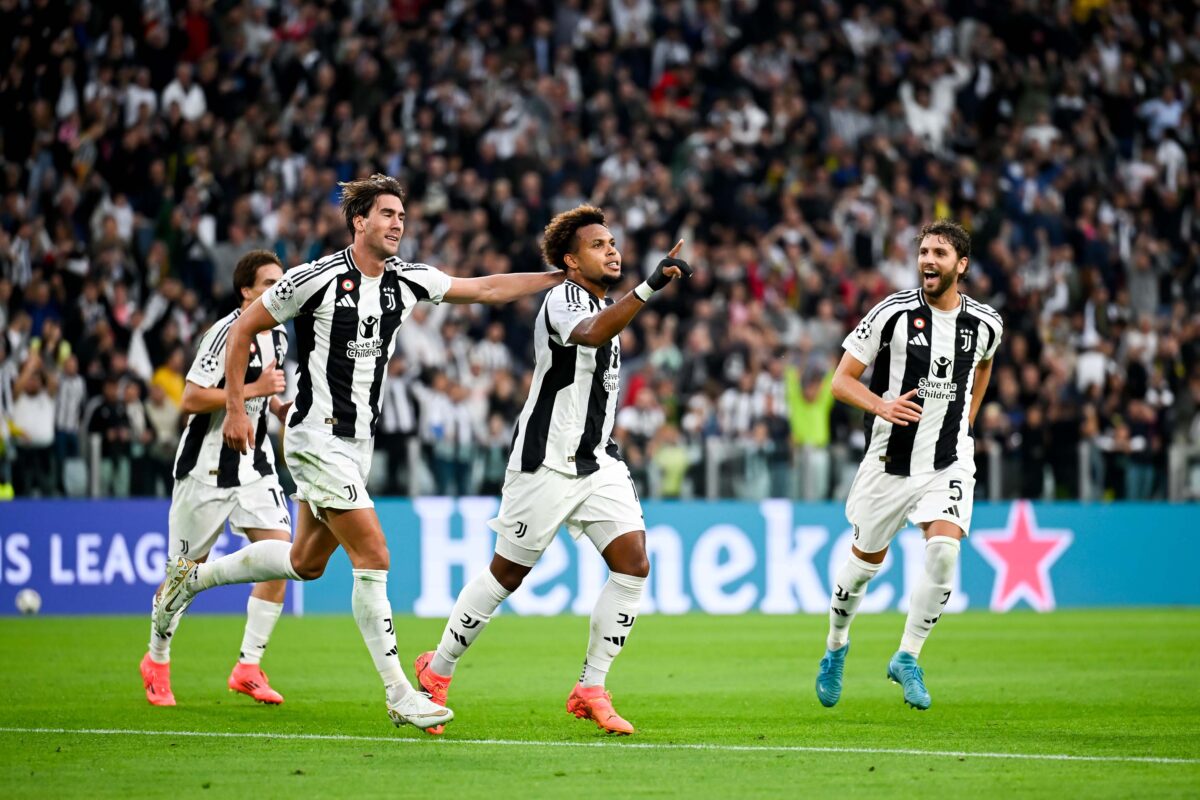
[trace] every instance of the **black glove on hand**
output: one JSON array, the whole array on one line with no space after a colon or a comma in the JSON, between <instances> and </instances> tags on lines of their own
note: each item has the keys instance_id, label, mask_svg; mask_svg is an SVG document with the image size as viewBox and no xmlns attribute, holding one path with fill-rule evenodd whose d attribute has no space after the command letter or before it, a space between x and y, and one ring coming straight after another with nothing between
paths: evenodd
<instances>
[{"instance_id":1,"label":"black glove on hand","mask_svg":"<svg viewBox=\"0 0 1200 800\"><path fill-rule=\"evenodd\" d=\"M687 262L678 258L667 256L660 261L651 275L646 279L646 283L656 292L666 287L672 279L663 273L665 269L672 266L679 268L682 273L683 277L689 277L693 274L693 270Z\"/></svg>"}]
</instances>

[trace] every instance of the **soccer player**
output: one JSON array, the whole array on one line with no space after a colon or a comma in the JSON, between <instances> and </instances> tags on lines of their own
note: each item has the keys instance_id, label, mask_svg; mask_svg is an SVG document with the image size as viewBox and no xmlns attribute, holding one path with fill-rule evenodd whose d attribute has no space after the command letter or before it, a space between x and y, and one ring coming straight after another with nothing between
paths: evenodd
<instances>
[{"instance_id":1,"label":"soccer player","mask_svg":"<svg viewBox=\"0 0 1200 800\"><path fill-rule=\"evenodd\" d=\"M904 701L916 709L926 709L932 704L918 660L923 645L949 599L962 539L969 533L974 495L974 452L971 428L990 379L993 358L1002 337L1002 320L995 310L960 293L959 282L969 269L970 235L957 223L944 220L925 225L916 240L919 288L893 294L876 306L844 340L845 352L831 385L836 398L866 411L867 449L847 499L846 515L854 530L851 554L835 578L826 651L815 683L818 700L829 708L840 700L850 625L872 577L878 573L892 539L909 521L923 530L925 542L925 567L911 598L903 638L887 669L888 678L902 686ZM872 362L875 367L868 387L859 380Z\"/></svg>"},{"instance_id":2,"label":"soccer player","mask_svg":"<svg viewBox=\"0 0 1200 800\"><path fill-rule=\"evenodd\" d=\"M260 541L224 558L200 565L181 555L168 568L168 579L155 605L155 625L164 632L171 615L199 592L217 585L279 579L310 580L320 577L335 548L344 547L353 567L352 611L366 646L384 683L387 712L397 726L408 723L422 728L451 721L453 713L412 688L400 664L386 585L390 562L385 538L366 487L386 367L395 347L397 330L418 302L505 303L561 284L564 276L556 273L495 275L468 279L452 277L427 265L402 262L396 255L405 226L404 191L396 179L378 174L342 185L341 208L353 240L350 247L291 271L241 314L227 336L225 445L242 453L255 447L256 432L243 408L244 372L251 341L261 332L293 318L299 358L297 397L287 412L283 449L301 501L294 542Z\"/></svg>"},{"instance_id":3,"label":"soccer player","mask_svg":"<svg viewBox=\"0 0 1200 800\"><path fill-rule=\"evenodd\" d=\"M244 454L223 444L221 433L227 397L225 386L225 341L233 324L246 309L283 276L282 264L272 251L254 250L242 257L234 268L233 284L242 306L217 322L202 336L183 394L182 411L190 416L179 444L174 467L175 481L169 515L168 565L181 555L203 562L229 520L231 529L252 541L290 541L291 519L276 473L272 448L266 440L268 409L282 418L283 403L275 396L286 387L281 365L287 349L287 335L281 326L261 331L250 344L251 356L243 371L246 416L254 418L254 447ZM228 680L229 688L267 704L281 704L284 698L271 687L259 663L284 604L286 581L272 580L255 585L247 602L247 618L239 658ZM176 705L170 682L170 643L184 610L181 606L171 615L162 631L152 624L148 651L139 665L148 701L157 706Z\"/></svg>"},{"instance_id":4,"label":"soccer player","mask_svg":"<svg viewBox=\"0 0 1200 800\"><path fill-rule=\"evenodd\" d=\"M536 363L530 392L517 423L498 516L489 523L498 535L491 566L468 583L459 595L437 649L420 655L414 664L419 683L435 701L444 704L457 663L487 625L500 603L518 588L564 523L573 538L588 537L608 564L610 575L594 606L582 675L567 699L567 711L611 733L632 734L635 728L615 711L604 682L611 665L627 641L638 612L648 571L643 515L632 479L610 436L614 424L621 358L619 334L650 298L673 279L692 274L686 262L675 258L683 244L681 240L647 280L615 303L606 293L622 279L621 256L601 210L585 205L557 215L546 228L542 248L545 260L568 275L565 283L549 292L537 317L534 342ZM439 725L426 730L441 734Z\"/></svg>"}]
</instances>

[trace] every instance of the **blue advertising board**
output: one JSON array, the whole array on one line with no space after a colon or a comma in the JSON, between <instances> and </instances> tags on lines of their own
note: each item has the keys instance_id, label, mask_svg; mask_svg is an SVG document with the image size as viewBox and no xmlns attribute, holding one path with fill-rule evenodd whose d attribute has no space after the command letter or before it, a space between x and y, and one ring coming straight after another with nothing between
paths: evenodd
<instances>
[{"instance_id":1,"label":"blue advertising board","mask_svg":"<svg viewBox=\"0 0 1200 800\"><path fill-rule=\"evenodd\" d=\"M1161 504L1049 504L1021 502L977 504L949 610L988 609L999 612L1023 608L1049 612L1058 607L1200 605L1200 587L1188 566L1200 559L1200 506ZM760 502L648 501L645 505L652 569L642 613L827 613L831 577L846 557L852 536L841 505L769 500ZM15 613L13 597L27 585L42 593L45 613L144 613L161 577L168 505L163 501L17 502L0 505L0 614ZM376 502L391 554L390 598L395 612L437 617L448 615L461 586L490 562L495 536L487 526L499 503L495 497L433 498ZM519 615L588 614L607 574L602 560L586 540L578 547L565 533L559 536L504 608ZM911 589L924 567L923 543L919 532L911 528L900 533L863 603L862 611L905 610ZM292 613L350 613L351 571L344 552L338 551L321 579L288 590ZM226 587L204 594L193 607L196 612L241 612L248 588ZM217 544L220 554L240 547L244 540L226 533ZM1164 541L1169 541L1170 558L1163 558Z\"/></svg>"}]
</instances>

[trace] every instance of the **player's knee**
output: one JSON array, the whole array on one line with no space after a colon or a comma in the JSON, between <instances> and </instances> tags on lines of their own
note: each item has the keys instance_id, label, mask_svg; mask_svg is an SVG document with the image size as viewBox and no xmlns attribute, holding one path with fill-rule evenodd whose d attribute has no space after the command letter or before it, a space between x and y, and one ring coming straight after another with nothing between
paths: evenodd
<instances>
[{"instance_id":1,"label":"player's knee","mask_svg":"<svg viewBox=\"0 0 1200 800\"><path fill-rule=\"evenodd\" d=\"M650 569L650 564L646 553L643 551L639 553L633 554L627 559L627 563L619 571L630 576L640 578L644 578L648 577Z\"/></svg>"},{"instance_id":2,"label":"player's knee","mask_svg":"<svg viewBox=\"0 0 1200 800\"><path fill-rule=\"evenodd\" d=\"M948 583L952 580L960 551L960 543L958 539L944 536L933 536L926 543L926 553L925 566L928 577L936 583Z\"/></svg>"},{"instance_id":3,"label":"player's knee","mask_svg":"<svg viewBox=\"0 0 1200 800\"><path fill-rule=\"evenodd\" d=\"M292 567L297 576L304 581L310 581L319 578L323 575L325 568L325 563L307 562L298 562L293 559Z\"/></svg>"}]
</instances>

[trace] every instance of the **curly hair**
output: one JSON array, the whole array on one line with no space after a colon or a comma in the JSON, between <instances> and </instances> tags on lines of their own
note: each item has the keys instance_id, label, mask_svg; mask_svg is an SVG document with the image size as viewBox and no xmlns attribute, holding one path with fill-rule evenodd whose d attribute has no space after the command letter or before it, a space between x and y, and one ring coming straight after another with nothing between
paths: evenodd
<instances>
[{"instance_id":1,"label":"curly hair","mask_svg":"<svg viewBox=\"0 0 1200 800\"><path fill-rule=\"evenodd\" d=\"M577 244L577 231L592 224L607 225L604 211L592 205L582 205L555 216L546 227L541 247L544 259L548 265L566 270L565 259L566 255L575 251Z\"/></svg>"},{"instance_id":2,"label":"curly hair","mask_svg":"<svg viewBox=\"0 0 1200 800\"><path fill-rule=\"evenodd\" d=\"M365 179L338 183L342 190L340 204L347 227L353 238L354 232L353 219L358 216L367 217L377 197L384 195L394 195L403 202L405 198L405 191L397 179L380 173L376 173Z\"/></svg>"},{"instance_id":3,"label":"curly hair","mask_svg":"<svg viewBox=\"0 0 1200 800\"><path fill-rule=\"evenodd\" d=\"M914 239L914 245L919 250L921 243L927 235L940 236L947 240L955 250L957 258L970 258L971 242L970 235L964 227L955 221L947 219L941 219L924 225ZM966 270L962 275L966 276Z\"/></svg>"}]
</instances>

